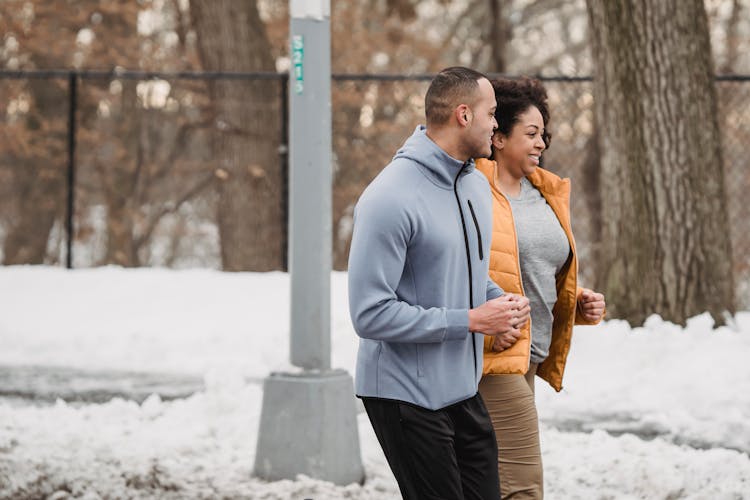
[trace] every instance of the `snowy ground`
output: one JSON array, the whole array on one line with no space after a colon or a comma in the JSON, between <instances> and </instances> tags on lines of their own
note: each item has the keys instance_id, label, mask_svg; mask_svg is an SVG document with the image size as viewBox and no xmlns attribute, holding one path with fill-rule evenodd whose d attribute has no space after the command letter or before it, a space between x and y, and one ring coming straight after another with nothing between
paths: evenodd
<instances>
[{"instance_id":1,"label":"snowy ground","mask_svg":"<svg viewBox=\"0 0 750 500\"><path fill-rule=\"evenodd\" d=\"M366 483L341 487L308 478L269 483L251 477L264 378L270 371L291 369L288 363L288 277L284 274L226 274L210 271L125 270L114 268L72 271L40 267L0 267L0 498L135 498L382 499L399 498L399 493L364 414L358 415ZM563 392L558 394L538 382L537 397L542 427L547 499L750 499L750 313L739 313L736 329L713 329L710 317L697 316L683 329L653 317L640 329L616 321L576 330ZM334 366L353 371L357 342L347 314L345 274L333 274L332 338Z\"/></svg>"}]
</instances>

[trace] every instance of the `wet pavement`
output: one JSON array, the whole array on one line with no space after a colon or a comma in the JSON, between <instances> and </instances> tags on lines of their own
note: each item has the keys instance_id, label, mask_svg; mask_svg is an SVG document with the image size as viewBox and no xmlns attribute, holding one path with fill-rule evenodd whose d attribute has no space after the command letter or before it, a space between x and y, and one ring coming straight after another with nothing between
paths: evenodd
<instances>
[{"instance_id":1,"label":"wet pavement","mask_svg":"<svg viewBox=\"0 0 750 500\"><path fill-rule=\"evenodd\" d=\"M163 400L172 400L186 397L204 389L204 382L202 377L171 374L144 373L109 370L85 370L62 367L20 365L16 366L0 365L0 397L12 404L40 404L53 403L59 399L72 403L103 403L115 398L131 400L141 403L152 394L157 394Z\"/></svg>"}]
</instances>

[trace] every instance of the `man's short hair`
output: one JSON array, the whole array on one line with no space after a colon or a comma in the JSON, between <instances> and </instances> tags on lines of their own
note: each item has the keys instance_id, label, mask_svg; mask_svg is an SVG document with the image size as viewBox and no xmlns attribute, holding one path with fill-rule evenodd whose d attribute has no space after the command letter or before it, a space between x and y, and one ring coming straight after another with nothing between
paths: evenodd
<instances>
[{"instance_id":1,"label":"man's short hair","mask_svg":"<svg viewBox=\"0 0 750 500\"><path fill-rule=\"evenodd\" d=\"M425 112L427 125L442 125L446 123L456 106L462 104L473 105L478 97L479 80L487 77L481 73L465 67L450 67L439 72L432 81L425 96Z\"/></svg>"}]
</instances>

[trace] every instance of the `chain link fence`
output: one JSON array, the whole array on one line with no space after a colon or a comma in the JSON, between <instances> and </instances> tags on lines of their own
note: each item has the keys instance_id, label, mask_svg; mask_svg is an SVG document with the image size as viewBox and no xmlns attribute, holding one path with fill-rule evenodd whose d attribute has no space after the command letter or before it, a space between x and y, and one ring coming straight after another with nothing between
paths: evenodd
<instances>
[{"instance_id":1,"label":"chain link fence","mask_svg":"<svg viewBox=\"0 0 750 500\"><path fill-rule=\"evenodd\" d=\"M285 74L174 74L83 72L0 73L0 117L0 256L4 264L37 263L83 267L106 265L222 268L229 255L240 250L258 253L261 270L285 267L287 239L287 82ZM345 269L352 226L352 208L362 190L390 159L416 125L423 122L423 97L432 76L334 75L332 86L334 170L333 208L334 268ZM589 259L598 241L599 213L596 193L596 150L594 132L592 82L586 78L545 78L551 109L552 146L545 154L545 167L572 180L572 218L581 257L582 281L591 283L594 265ZM750 308L750 208L745 195L750 187L750 164L744 148L750 141L750 77L719 77L717 83L733 255L739 306ZM238 220L228 221L226 204L243 209ZM252 239L227 238L226 233L247 228ZM244 148L226 141L233 136Z\"/></svg>"}]
</instances>

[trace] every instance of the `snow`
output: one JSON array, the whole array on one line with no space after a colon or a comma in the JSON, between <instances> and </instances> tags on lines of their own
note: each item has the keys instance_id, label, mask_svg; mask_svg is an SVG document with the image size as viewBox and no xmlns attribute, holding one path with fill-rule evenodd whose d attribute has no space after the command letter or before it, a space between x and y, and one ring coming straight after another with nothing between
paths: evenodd
<instances>
[{"instance_id":1,"label":"snow","mask_svg":"<svg viewBox=\"0 0 750 500\"><path fill-rule=\"evenodd\" d=\"M339 486L302 476L293 481L263 482L252 475L262 396L262 379L272 371L297 370L289 364L288 277L285 273L221 273L217 271L103 268L71 271L47 267L0 267L0 382L8 396L0 399L0 498L133 498L382 499L399 498L399 492L364 413L358 415L363 461L367 476L364 485ZM558 394L537 378L537 395L545 469L546 499L678 499L750 499L750 312L736 315L736 328L715 328L707 315L696 316L684 329L653 316L640 329L618 320L576 329L562 392ZM72 392L88 390L85 373L100 381L119 373L132 382L134 372L157 380L199 380L194 392L186 397L128 396L128 383L113 390L114 398L92 401L48 401L9 396L7 373L47 373L58 369ZM353 372L357 341L347 314L345 273L332 273L332 366Z\"/></svg>"}]
</instances>

